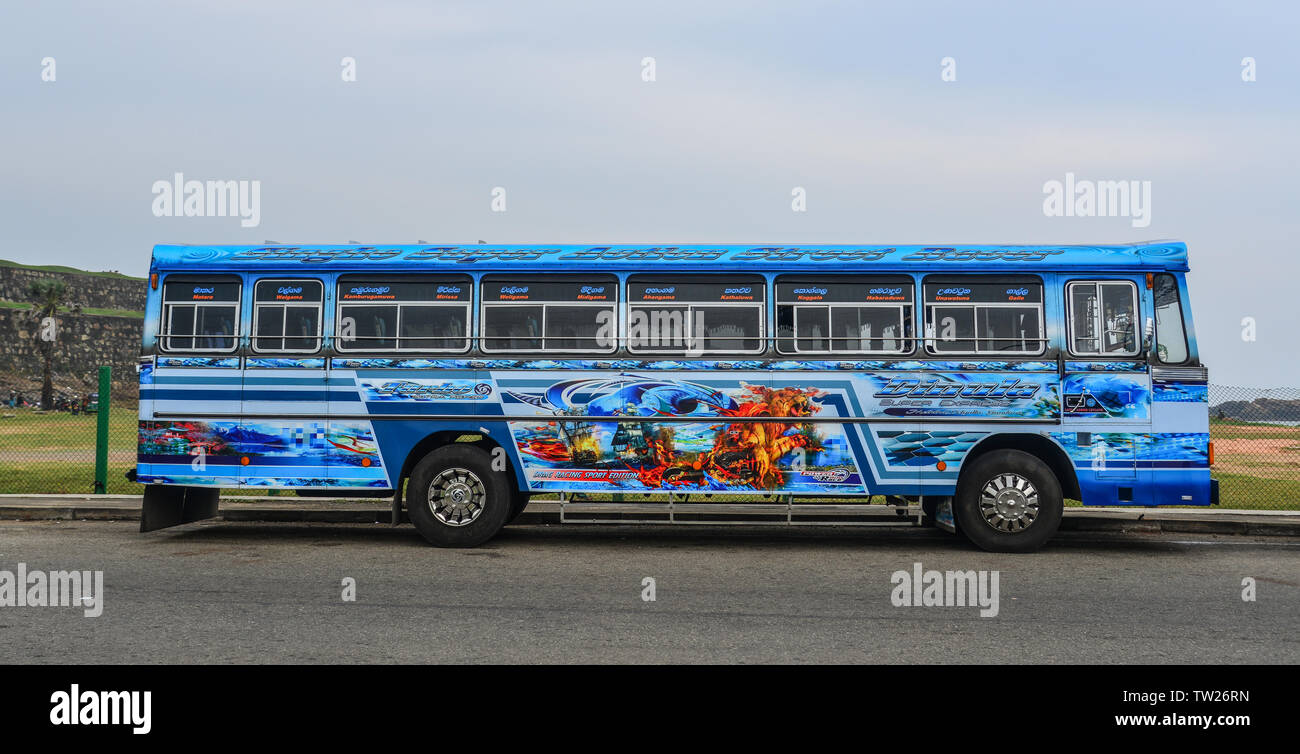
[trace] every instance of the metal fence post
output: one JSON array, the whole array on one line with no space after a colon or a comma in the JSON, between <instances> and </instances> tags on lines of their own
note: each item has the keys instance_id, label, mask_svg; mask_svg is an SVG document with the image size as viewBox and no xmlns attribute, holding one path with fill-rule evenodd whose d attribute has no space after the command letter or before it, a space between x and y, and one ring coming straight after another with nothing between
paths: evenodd
<instances>
[{"instance_id":1,"label":"metal fence post","mask_svg":"<svg viewBox=\"0 0 1300 754\"><path fill-rule=\"evenodd\" d=\"M94 494L106 494L109 423L109 417L111 382L111 366L101 366L98 373L99 377L95 465Z\"/></svg>"}]
</instances>

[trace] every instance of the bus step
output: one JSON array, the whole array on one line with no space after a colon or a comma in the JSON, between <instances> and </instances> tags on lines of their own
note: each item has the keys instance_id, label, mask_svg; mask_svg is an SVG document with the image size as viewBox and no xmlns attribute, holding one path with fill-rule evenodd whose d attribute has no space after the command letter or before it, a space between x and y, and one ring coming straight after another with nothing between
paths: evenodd
<instances>
[{"instance_id":1,"label":"bus step","mask_svg":"<svg viewBox=\"0 0 1300 754\"><path fill-rule=\"evenodd\" d=\"M807 524L836 525L898 523L899 517L891 507L861 504L825 504L697 503L660 502L654 503L602 502L564 502L560 506L560 523L597 523L746 524Z\"/></svg>"}]
</instances>

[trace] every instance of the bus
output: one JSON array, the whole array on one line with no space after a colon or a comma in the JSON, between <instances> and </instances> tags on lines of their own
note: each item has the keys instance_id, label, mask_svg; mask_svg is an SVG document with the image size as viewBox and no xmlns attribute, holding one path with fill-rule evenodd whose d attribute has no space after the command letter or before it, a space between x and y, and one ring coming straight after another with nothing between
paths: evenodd
<instances>
[{"instance_id":1,"label":"bus","mask_svg":"<svg viewBox=\"0 0 1300 754\"><path fill-rule=\"evenodd\" d=\"M151 260L141 356L137 480L145 485L142 531L213 517L221 488L392 497L395 523L402 508L420 534L435 546L478 546L519 515L534 494L558 498L562 521L840 523L862 522L875 498L922 507L925 520L992 552L1026 552L1038 549L1057 531L1066 499L1088 506L1213 505L1218 499L1208 432L1207 373L1198 356L1186 281L1186 244L1161 241L1110 246L628 245L157 245Z\"/></svg>"}]
</instances>

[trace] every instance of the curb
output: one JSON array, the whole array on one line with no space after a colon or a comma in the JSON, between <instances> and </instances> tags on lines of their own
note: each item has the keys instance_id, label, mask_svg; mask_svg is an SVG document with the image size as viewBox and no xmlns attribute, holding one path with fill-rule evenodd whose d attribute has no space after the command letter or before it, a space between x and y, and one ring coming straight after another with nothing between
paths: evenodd
<instances>
[{"instance_id":1,"label":"curb","mask_svg":"<svg viewBox=\"0 0 1300 754\"><path fill-rule=\"evenodd\" d=\"M1088 532L1134 534L1154 534L1169 533L1300 537L1300 511L1260 511L1135 508L1067 508L1059 530L1067 532ZM235 497L221 499L217 520L235 522L390 524L390 503L386 500L329 500ZM140 497L131 495L61 496L0 495L0 520L36 521L40 520L135 521L140 520ZM560 524L559 502L535 501L515 520L514 525ZM900 516L892 506L872 506L880 509L860 516L861 524L902 523L920 516L919 506L908 506L906 517ZM606 514L612 520L623 516ZM409 521L403 513L401 522Z\"/></svg>"}]
</instances>

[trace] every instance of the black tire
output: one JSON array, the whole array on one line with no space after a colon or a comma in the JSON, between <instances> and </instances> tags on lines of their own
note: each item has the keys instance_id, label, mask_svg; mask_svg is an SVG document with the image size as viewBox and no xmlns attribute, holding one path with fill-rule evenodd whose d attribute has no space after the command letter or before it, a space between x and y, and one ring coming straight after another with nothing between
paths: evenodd
<instances>
[{"instance_id":1,"label":"black tire","mask_svg":"<svg viewBox=\"0 0 1300 754\"><path fill-rule=\"evenodd\" d=\"M934 527L938 507L943 498L936 496L921 496L920 503L924 516L923 521L925 526Z\"/></svg>"},{"instance_id":2,"label":"black tire","mask_svg":"<svg viewBox=\"0 0 1300 754\"><path fill-rule=\"evenodd\" d=\"M508 470L494 470L491 456L479 448L462 444L445 446L429 453L414 468L406 485L406 505L409 518L421 535L431 544L442 547L475 547L494 537L505 524L511 510L513 480ZM431 502L431 488L437 485L438 491Z\"/></svg>"},{"instance_id":3,"label":"black tire","mask_svg":"<svg viewBox=\"0 0 1300 754\"><path fill-rule=\"evenodd\" d=\"M507 525L513 523L525 509L530 501L531 493L527 491L515 490L512 484L511 495L512 493L511 505L511 509L507 519Z\"/></svg>"},{"instance_id":4,"label":"black tire","mask_svg":"<svg viewBox=\"0 0 1300 754\"><path fill-rule=\"evenodd\" d=\"M987 551L1023 553L1037 550L1058 530L1063 512L1063 498L1059 482L1047 464L1028 452L1005 449L992 451L979 457L962 471L953 505L958 527L973 544Z\"/></svg>"}]
</instances>

